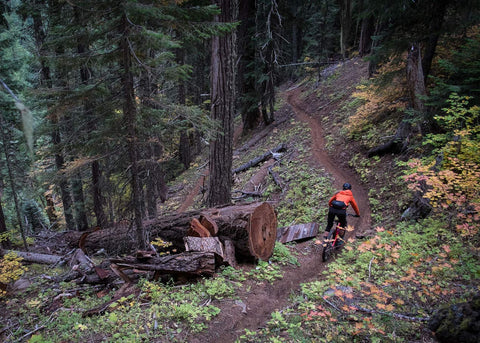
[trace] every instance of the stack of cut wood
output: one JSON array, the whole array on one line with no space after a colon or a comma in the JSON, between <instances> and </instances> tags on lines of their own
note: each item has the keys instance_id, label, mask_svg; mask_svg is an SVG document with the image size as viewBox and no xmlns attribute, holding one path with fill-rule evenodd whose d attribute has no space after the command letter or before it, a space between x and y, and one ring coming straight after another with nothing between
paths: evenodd
<instances>
[{"instance_id":1,"label":"stack of cut wood","mask_svg":"<svg viewBox=\"0 0 480 343\"><path fill-rule=\"evenodd\" d=\"M268 202L261 203L255 202L214 208L177 214L152 221L146 225L149 235L152 239L159 238L165 241L172 242L174 248L178 253L163 256L153 251L137 251L135 256L109 259L111 271L129 283L132 279L128 274L137 273L154 272L157 276L162 274L177 275L212 275L218 266L224 264L235 266L238 260L249 261L258 259L267 260L273 255L277 234L277 218L273 207ZM100 230L77 236L83 251L96 251L102 249L108 252L115 245L132 243L128 233L121 230L114 231L106 230ZM71 240L75 235L70 235Z\"/></svg>"}]
</instances>

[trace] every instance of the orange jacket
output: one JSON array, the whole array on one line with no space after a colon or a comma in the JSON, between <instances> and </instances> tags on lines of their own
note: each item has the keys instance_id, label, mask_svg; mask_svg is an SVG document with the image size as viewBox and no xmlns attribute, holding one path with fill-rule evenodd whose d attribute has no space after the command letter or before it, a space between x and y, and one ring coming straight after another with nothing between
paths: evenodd
<instances>
[{"instance_id":1,"label":"orange jacket","mask_svg":"<svg viewBox=\"0 0 480 343\"><path fill-rule=\"evenodd\" d=\"M335 200L344 202L347 206L351 203L352 207L358 216L359 215L360 215L359 209L354 198L352 193L351 190L344 190L337 192L329 201L329 206L332 206L331 202Z\"/></svg>"}]
</instances>

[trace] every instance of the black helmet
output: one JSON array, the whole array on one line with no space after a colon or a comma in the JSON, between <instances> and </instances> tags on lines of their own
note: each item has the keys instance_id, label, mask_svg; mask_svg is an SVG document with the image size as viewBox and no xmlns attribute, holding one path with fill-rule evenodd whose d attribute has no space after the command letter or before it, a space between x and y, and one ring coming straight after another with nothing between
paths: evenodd
<instances>
[{"instance_id":1,"label":"black helmet","mask_svg":"<svg viewBox=\"0 0 480 343\"><path fill-rule=\"evenodd\" d=\"M351 184L347 183L344 183L343 186L343 190L351 190L352 188Z\"/></svg>"}]
</instances>

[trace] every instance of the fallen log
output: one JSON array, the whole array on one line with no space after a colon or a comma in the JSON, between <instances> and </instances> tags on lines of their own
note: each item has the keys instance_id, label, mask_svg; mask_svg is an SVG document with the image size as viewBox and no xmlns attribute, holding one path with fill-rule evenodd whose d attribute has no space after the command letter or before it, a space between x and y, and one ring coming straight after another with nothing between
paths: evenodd
<instances>
[{"instance_id":1,"label":"fallen log","mask_svg":"<svg viewBox=\"0 0 480 343\"><path fill-rule=\"evenodd\" d=\"M234 155L243 152L247 151L259 141L261 140L270 134L272 130L287 121L291 119L288 117L276 122L272 123L274 124L269 125L258 134L254 135L252 139L251 139L241 147L238 149L234 151Z\"/></svg>"},{"instance_id":2,"label":"fallen log","mask_svg":"<svg viewBox=\"0 0 480 343\"><path fill-rule=\"evenodd\" d=\"M120 259L114 258L109 261L116 266L114 267L120 269L135 269L149 271L153 271L168 274L182 274L205 275L210 276L214 274L216 265L215 260L215 254L212 252L187 252L179 254L154 257L145 262L139 261L133 257L127 257Z\"/></svg>"},{"instance_id":3,"label":"fallen log","mask_svg":"<svg viewBox=\"0 0 480 343\"><path fill-rule=\"evenodd\" d=\"M171 242L174 248L180 252L185 250L184 240L193 218L198 218L203 215L215 223L218 230L218 237L222 243L228 239L232 241L235 247L235 252L238 259L258 258L267 261L273 253L277 231L277 219L274 209L269 203L253 203L241 204L175 214L148 221L144 223L145 230L152 241L158 236L166 241ZM116 229L106 229L91 233L85 240L85 248L93 252L103 248L110 254L129 253L133 251L136 243L134 231L127 228L120 228ZM69 244L75 246L80 235L72 233L64 238L69 240Z\"/></svg>"},{"instance_id":4,"label":"fallen log","mask_svg":"<svg viewBox=\"0 0 480 343\"><path fill-rule=\"evenodd\" d=\"M234 175L235 174L244 171L257 165L262 162L266 161L275 156L274 154L286 150L287 146L285 143L281 143L280 145L258 157L240 166L233 170Z\"/></svg>"},{"instance_id":5,"label":"fallen log","mask_svg":"<svg viewBox=\"0 0 480 343\"><path fill-rule=\"evenodd\" d=\"M65 262L64 256L44 254L38 253L27 252L10 250L5 250L5 253L13 253L18 254L16 255L20 257L26 262L28 262L42 264L54 264L61 263Z\"/></svg>"}]
</instances>

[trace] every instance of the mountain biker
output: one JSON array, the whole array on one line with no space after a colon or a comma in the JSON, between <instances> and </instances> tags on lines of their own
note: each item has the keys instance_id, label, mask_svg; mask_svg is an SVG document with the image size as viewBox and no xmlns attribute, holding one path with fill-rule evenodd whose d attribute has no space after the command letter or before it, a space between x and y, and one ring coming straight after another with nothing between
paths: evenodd
<instances>
[{"instance_id":1,"label":"mountain biker","mask_svg":"<svg viewBox=\"0 0 480 343\"><path fill-rule=\"evenodd\" d=\"M351 190L352 188L351 184L347 183L343 183L343 190L338 192L334 195L333 195L329 201L329 208L327 224L324 235L325 240L332 227L334 222L335 216L337 216L341 227L346 229L347 225L347 215L346 210L350 203L356 214L356 218L360 216L360 212Z\"/></svg>"}]
</instances>

